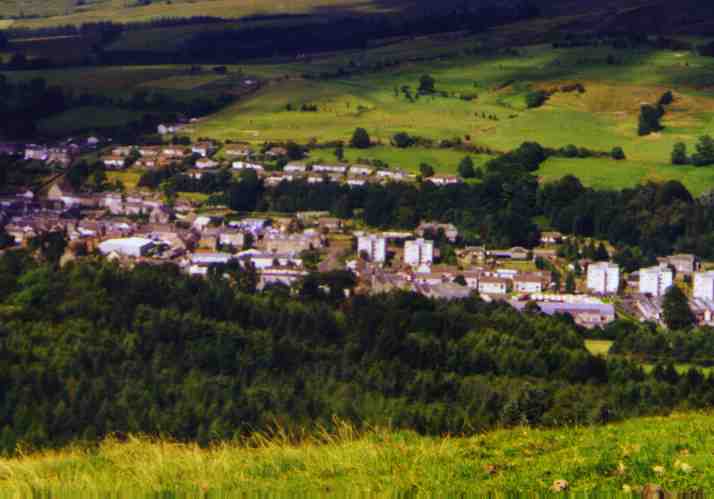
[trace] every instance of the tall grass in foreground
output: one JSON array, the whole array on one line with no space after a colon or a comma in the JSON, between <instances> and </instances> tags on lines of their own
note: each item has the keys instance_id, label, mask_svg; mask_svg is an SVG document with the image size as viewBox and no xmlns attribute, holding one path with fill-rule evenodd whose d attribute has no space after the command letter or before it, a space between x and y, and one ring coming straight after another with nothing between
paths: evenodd
<instances>
[{"instance_id":1,"label":"tall grass in foreground","mask_svg":"<svg viewBox=\"0 0 714 499\"><path fill-rule=\"evenodd\" d=\"M405 497L547 496L556 480L567 480L570 495L585 497L628 497L638 493L645 484L656 483L673 492L694 494L714 490L714 416L703 414L680 414L670 417L647 418L601 427L536 430L523 427L466 438L430 438L407 432L376 429L360 433L344 423L332 435L325 432L303 437L298 441L284 433L258 434L243 443L223 443L204 450L198 446L133 436L123 443L110 438L94 449L71 448L0 460L0 497L111 497L206 498L272 496Z\"/></svg>"}]
</instances>

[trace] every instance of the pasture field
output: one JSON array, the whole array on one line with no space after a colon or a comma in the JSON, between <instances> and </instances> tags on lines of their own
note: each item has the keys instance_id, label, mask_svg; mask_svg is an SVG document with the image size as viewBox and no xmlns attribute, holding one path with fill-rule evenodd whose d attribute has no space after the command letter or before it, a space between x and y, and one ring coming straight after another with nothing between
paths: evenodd
<instances>
[{"instance_id":1,"label":"pasture field","mask_svg":"<svg viewBox=\"0 0 714 499\"><path fill-rule=\"evenodd\" d=\"M496 151L506 151L529 139L556 148L570 144L606 152L619 145L624 149L628 159L618 162L607 159L553 159L545 164L540 175L546 181L571 173L578 175L586 185L602 188L618 188L649 180L679 179L698 195L714 187L714 169L671 166L668 161L675 142L687 142L691 153L699 136L714 133L714 63L714 59L691 54L649 50L616 51L617 65L605 63L611 51L605 48L555 49L542 45L520 49L520 55L474 56L407 64L380 72L324 81L293 79L273 83L248 100L241 101L202 121L195 129L195 135L254 142L295 140L299 142L341 140L348 141L355 127L362 126L379 142L387 145L391 136L400 131L437 140L459 137ZM676 98L663 119L664 131L642 138L636 134L639 109L643 103L654 103L667 89L673 89ZM343 55L307 63L273 67L267 65L243 68L252 75L272 71L317 73L346 66L350 60L375 61L370 50L361 56ZM556 89L573 82L585 85L585 93L557 92L539 109L525 109L525 94L532 89ZM400 89L409 84L413 96L422 74L434 76L437 90L448 95L423 96L411 102ZM401 151L399 160L418 167L420 150L411 158ZM318 112L298 112L302 104L316 105ZM399 53L399 47L390 47L393 54ZM465 45L478 43L473 38Z\"/></svg>"},{"instance_id":2,"label":"pasture field","mask_svg":"<svg viewBox=\"0 0 714 499\"><path fill-rule=\"evenodd\" d=\"M334 434L321 433L296 440L281 432L271 435L257 435L245 443L224 443L205 450L195 445L131 437L124 444L111 439L92 449L76 447L0 460L3 477L0 497L163 497L167 498L200 497L213 498L254 496L425 497L492 497L549 496L556 480L566 480L569 493L581 497L634 497L647 484L658 484L673 493L714 490L714 418L711 414L688 413L662 417L642 418L605 426L577 427L547 430L522 427L466 437L423 437L411 432L377 429L360 432L347 425L340 425Z\"/></svg>"}]
</instances>

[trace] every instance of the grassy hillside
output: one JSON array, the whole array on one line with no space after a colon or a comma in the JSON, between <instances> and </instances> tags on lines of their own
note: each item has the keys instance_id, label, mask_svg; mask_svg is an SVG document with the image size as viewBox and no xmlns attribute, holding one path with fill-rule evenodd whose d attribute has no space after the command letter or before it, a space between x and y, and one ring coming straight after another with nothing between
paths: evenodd
<instances>
[{"instance_id":1,"label":"grassy hillside","mask_svg":"<svg viewBox=\"0 0 714 499\"><path fill-rule=\"evenodd\" d=\"M588 185L613 188L632 185L645 180L679 179L697 195L714 187L714 173L708 168L674 167L668 163L673 144L683 140L692 150L698 136L714 133L714 94L711 89L714 59L697 56L691 53L645 50L614 51L619 64L606 64L611 48L555 49L543 45L524 48L519 55L469 56L412 63L381 72L325 81L290 79L265 87L256 97L242 101L203 121L195 130L195 135L260 142L268 140L348 140L355 127L364 126L374 137L387 145L392 134L401 131L434 139L468 137L474 143L499 151L509 150L528 139L553 148L572 144L606 152L619 145L626 151L627 161L565 159L550 160L541 171L546 181L573 172ZM363 65L382 59L436 54L445 50L438 42L410 42L363 53L330 57L303 64L243 67L245 71L270 77L279 74L319 73L349 66L351 60ZM663 120L664 131L643 138L636 135L640 104L654 102L668 89L675 90L676 100ZM541 109L525 109L525 94L533 89L550 89L576 82L584 84L585 94L557 92ZM428 73L435 77L437 90L447 92L449 96L422 97L411 103L398 89L408 84L415 93L421 75ZM479 43L477 39L465 39L451 45L452 50ZM302 104L317 105L318 112L296 112ZM414 150L413 165L426 160L420 152ZM409 153L400 153L401 160L409 160ZM476 97L471 101L460 98L467 95Z\"/></svg>"},{"instance_id":2,"label":"grassy hillside","mask_svg":"<svg viewBox=\"0 0 714 499\"><path fill-rule=\"evenodd\" d=\"M642 419L601 427L536 430L524 427L465 438L425 438L412 433L376 430L361 434L344 425L337 435L319 435L295 444L283 433L270 437L257 436L245 444L227 443L207 450L194 446L131 437L127 442L107 441L94 450L71 449L0 460L0 498L45 494L58 498L81 497L144 497L149 493L165 497L227 497L253 495L389 496L403 494L422 497L481 496L489 494L499 497L526 493L547 494L557 480L566 480L571 492L627 497L647 484L658 484L675 493L714 490L714 459L710 450L714 442L714 416L702 414L680 414L672 416Z\"/></svg>"}]
</instances>

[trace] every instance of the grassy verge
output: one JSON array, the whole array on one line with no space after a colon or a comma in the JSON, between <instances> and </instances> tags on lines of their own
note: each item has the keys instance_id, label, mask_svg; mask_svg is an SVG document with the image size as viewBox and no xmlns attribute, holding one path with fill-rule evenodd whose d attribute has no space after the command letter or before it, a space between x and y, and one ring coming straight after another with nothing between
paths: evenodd
<instances>
[{"instance_id":1,"label":"grassy verge","mask_svg":"<svg viewBox=\"0 0 714 499\"><path fill-rule=\"evenodd\" d=\"M271 437L257 436L244 445L226 443L206 450L194 445L133 438L123 444L110 439L94 450L69 449L0 460L0 497L50 496L55 497L148 497L227 497L253 495L389 496L403 494L414 496L506 496L548 493L556 480L566 480L570 491L607 496L629 495L654 482L673 492L714 489L714 457L710 451L714 442L714 416L703 414L682 414L669 417L644 418L602 427L537 430L523 427L466 438L427 438L408 432L377 430L359 434L350 426L341 426L336 434L311 436L296 444L281 432Z\"/></svg>"}]
</instances>

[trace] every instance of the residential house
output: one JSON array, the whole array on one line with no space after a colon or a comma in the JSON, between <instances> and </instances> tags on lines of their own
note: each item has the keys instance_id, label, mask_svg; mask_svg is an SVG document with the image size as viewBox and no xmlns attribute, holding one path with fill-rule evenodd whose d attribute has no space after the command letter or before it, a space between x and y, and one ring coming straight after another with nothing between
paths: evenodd
<instances>
[{"instance_id":1,"label":"residential house","mask_svg":"<svg viewBox=\"0 0 714 499\"><path fill-rule=\"evenodd\" d=\"M312 166L312 171L316 173L331 173L340 175L344 175L347 171L347 167L340 165L328 165L316 164Z\"/></svg>"},{"instance_id":2,"label":"residential house","mask_svg":"<svg viewBox=\"0 0 714 499\"><path fill-rule=\"evenodd\" d=\"M363 178L349 178L346 180L346 184L350 187L354 188L359 187L363 187L367 185L367 180Z\"/></svg>"},{"instance_id":3,"label":"residential house","mask_svg":"<svg viewBox=\"0 0 714 499\"><path fill-rule=\"evenodd\" d=\"M362 177L370 176L376 171L373 167L362 165L351 165L349 168L349 173L351 176Z\"/></svg>"},{"instance_id":4,"label":"residential house","mask_svg":"<svg viewBox=\"0 0 714 499\"><path fill-rule=\"evenodd\" d=\"M487 276L481 276L478 282L478 289L479 293L489 295L504 295L508 293L510 285L510 281L504 278Z\"/></svg>"},{"instance_id":5,"label":"residential house","mask_svg":"<svg viewBox=\"0 0 714 499\"><path fill-rule=\"evenodd\" d=\"M307 182L310 184L314 184L321 183L325 182L325 178L324 176L316 175L309 175L307 178Z\"/></svg>"},{"instance_id":6,"label":"residential house","mask_svg":"<svg viewBox=\"0 0 714 499\"><path fill-rule=\"evenodd\" d=\"M121 156L112 155L110 156L106 156L102 157L102 161L105 167L111 169L120 169L124 168L125 164L125 158Z\"/></svg>"},{"instance_id":7,"label":"residential house","mask_svg":"<svg viewBox=\"0 0 714 499\"><path fill-rule=\"evenodd\" d=\"M209 158L204 157L199 159L198 159L195 164L195 168L200 169L212 169L218 167L219 163Z\"/></svg>"},{"instance_id":8,"label":"residential house","mask_svg":"<svg viewBox=\"0 0 714 499\"><path fill-rule=\"evenodd\" d=\"M660 297L664 295L668 288L672 286L673 282L673 273L667 264L660 264L660 265L639 270L639 292L643 294L648 294L656 297Z\"/></svg>"},{"instance_id":9,"label":"residential house","mask_svg":"<svg viewBox=\"0 0 714 499\"><path fill-rule=\"evenodd\" d=\"M409 174L401 170L377 170L376 174L378 178L386 180L397 181L397 182L406 181L409 179Z\"/></svg>"},{"instance_id":10,"label":"residential house","mask_svg":"<svg viewBox=\"0 0 714 499\"><path fill-rule=\"evenodd\" d=\"M266 177L265 177L263 181L265 186L270 187L275 187L285 181L288 182L295 180L295 177L292 175L287 175L280 172L275 172Z\"/></svg>"},{"instance_id":11,"label":"residential house","mask_svg":"<svg viewBox=\"0 0 714 499\"><path fill-rule=\"evenodd\" d=\"M161 146L143 146L138 149L140 157L149 157L153 158L157 157L161 154L161 150L162 150Z\"/></svg>"},{"instance_id":12,"label":"residential house","mask_svg":"<svg viewBox=\"0 0 714 499\"><path fill-rule=\"evenodd\" d=\"M191 149L192 154L196 154L204 158L212 155L216 150L216 146L211 142L201 142L193 145Z\"/></svg>"},{"instance_id":13,"label":"residential house","mask_svg":"<svg viewBox=\"0 0 714 499\"><path fill-rule=\"evenodd\" d=\"M452 175L445 175L437 174L439 175L434 175L423 180L439 186L452 185L463 183L463 181L460 177Z\"/></svg>"},{"instance_id":14,"label":"residential house","mask_svg":"<svg viewBox=\"0 0 714 499\"><path fill-rule=\"evenodd\" d=\"M161 155L166 158L175 159L181 159L186 157L190 155L189 151L186 147L182 146L167 146L161 151Z\"/></svg>"},{"instance_id":15,"label":"residential house","mask_svg":"<svg viewBox=\"0 0 714 499\"><path fill-rule=\"evenodd\" d=\"M587 270L587 287L591 292L602 295L615 294L618 292L620 281L620 270L617 264L607 262L591 263Z\"/></svg>"},{"instance_id":16,"label":"residential house","mask_svg":"<svg viewBox=\"0 0 714 499\"><path fill-rule=\"evenodd\" d=\"M253 170L257 172L264 172L264 167L258 164L241 161L236 161L232 163L232 168L239 171L246 170Z\"/></svg>"},{"instance_id":17,"label":"residential house","mask_svg":"<svg viewBox=\"0 0 714 499\"><path fill-rule=\"evenodd\" d=\"M517 275L513 280L514 291L521 293L541 293L547 285L547 281L541 273L526 273Z\"/></svg>"},{"instance_id":18,"label":"residential house","mask_svg":"<svg viewBox=\"0 0 714 499\"><path fill-rule=\"evenodd\" d=\"M134 166L142 168L151 169L156 168L159 164L156 158L146 157L144 158L140 158L135 161Z\"/></svg>"},{"instance_id":19,"label":"residential house","mask_svg":"<svg viewBox=\"0 0 714 499\"><path fill-rule=\"evenodd\" d=\"M307 166L305 163L297 162L290 162L284 166L283 171L287 173L303 173L307 171Z\"/></svg>"},{"instance_id":20,"label":"residential house","mask_svg":"<svg viewBox=\"0 0 714 499\"><path fill-rule=\"evenodd\" d=\"M242 249L245 244L245 234L241 231L236 229L228 228L220 228L218 239L219 244L226 246L230 246L236 249Z\"/></svg>"}]
</instances>

